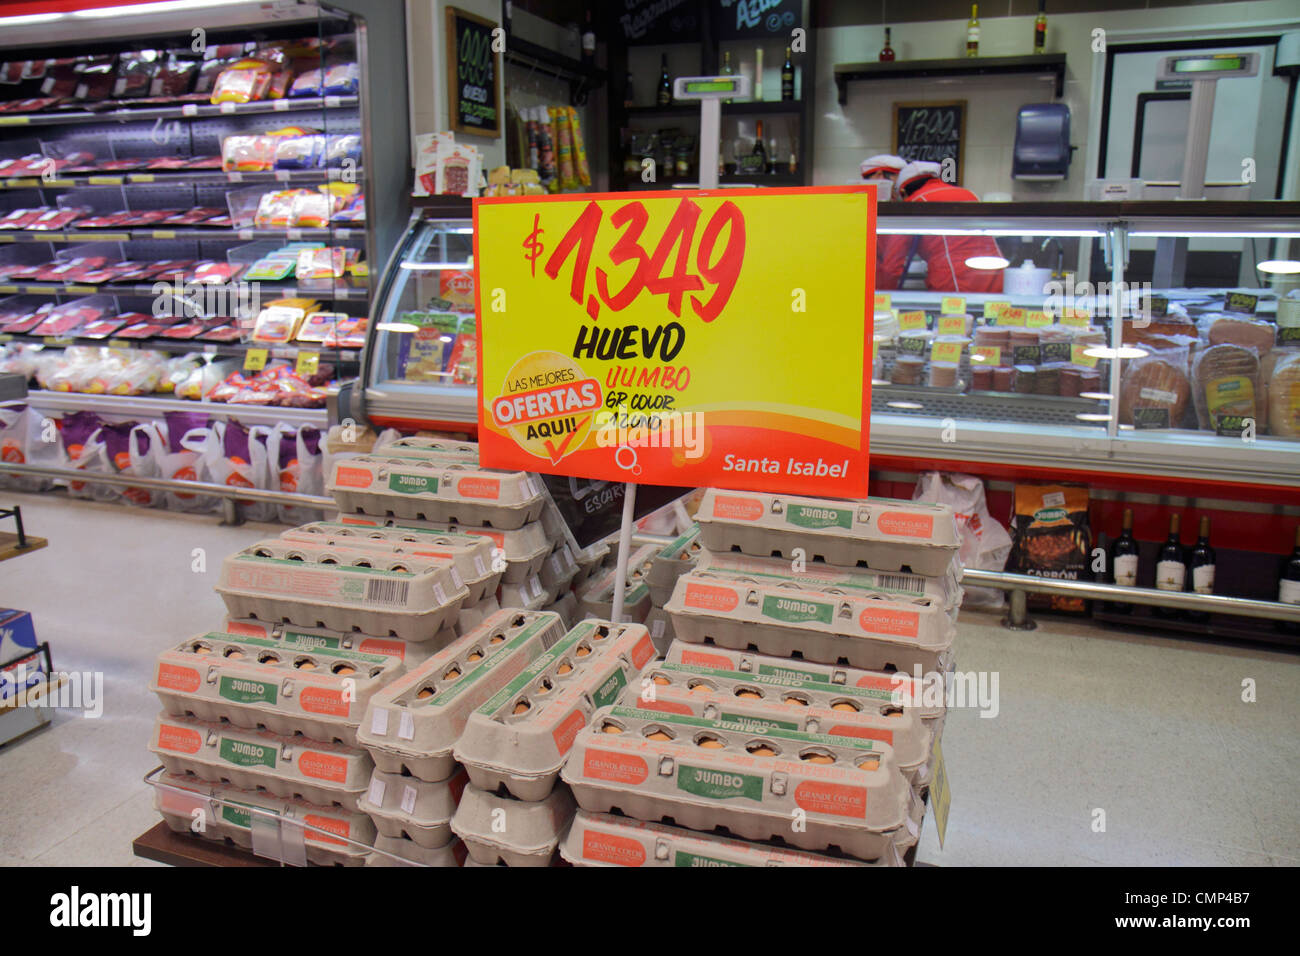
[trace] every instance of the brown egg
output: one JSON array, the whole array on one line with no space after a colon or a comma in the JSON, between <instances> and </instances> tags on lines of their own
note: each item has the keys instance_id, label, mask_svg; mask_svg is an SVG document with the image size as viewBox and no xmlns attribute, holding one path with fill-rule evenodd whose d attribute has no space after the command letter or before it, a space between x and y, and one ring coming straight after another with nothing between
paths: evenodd
<instances>
[{"instance_id":1,"label":"brown egg","mask_svg":"<svg viewBox=\"0 0 1300 956\"><path fill-rule=\"evenodd\" d=\"M667 686L671 684L671 681L667 678L661 675L655 675L652 679L654 684L661 686Z\"/></svg>"},{"instance_id":2,"label":"brown egg","mask_svg":"<svg viewBox=\"0 0 1300 956\"><path fill-rule=\"evenodd\" d=\"M302 660L295 662L295 667L302 670L315 670L316 666L314 662L307 660Z\"/></svg>"},{"instance_id":3,"label":"brown egg","mask_svg":"<svg viewBox=\"0 0 1300 956\"><path fill-rule=\"evenodd\" d=\"M669 741L673 739L666 733L662 731L655 731L647 735L647 739L655 741Z\"/></svg>"},{"instance_id":4,"label":"brown egg","mask_svg":"<svg viewBox=\"0 0 1300 956\"><path fill-rule=\"evenodd\" d=\"M453 667L444 673L443 679L451 681L458 679L461 675L460 669Z\"/></svg>"},{"instance_id":5,"label":"brown egg","mask_svg":"<svg viewBox=\"0 0 1300 956\"><path fill-rule=\"evenodd\" d=\"M480 650L474 650L467 655L467 660L471 662L476 662L482 660L484 655Z\"/></svg>"},{"instance_id":6,"label":"brown egg","mask_svg":"<svg viewBox=\"0 0 1300 956\"><path fill-rule=\"evenodd\" d=\"M505 639L504 635L494 635L489 641L489 645L494 645L503 642Z\"/></svg>"},{"instance_id":7,"label":"brown egg","mask_svg":"<svg viewBox=\"0 0 1300 956\"><path fill-rule=\"evenodd\" d=\"M192 649L194 653L201 655L209 655L212 653L212 649L203 645L195 645Z\"/></svg>"},{"instance_id":8,"label":"brown egg","mask_svg":"<svg viewBox=\"0 0 1300 956\"><path fill-rule=\"evenodd\" d=\"M870 771L879 769L879 760L874 758L865 760L858 764L859 768Z\"/></svg>"},{"instance_id":9,"label":"brown egg","mask_svg":"<svg viewBox=\"0 0 1300 956\"><path fill-rule=\"evenodd\" d=\"M748 748L748 752L753 755L766 757L775 756L777 752L768 746L759 744Z\"/></svg>"},{"instance_id":10,"label":"brown egg","mask_svg":"<svg viewBox=\"0 0 1300 956\"><path fill-rule=\"evenodd\" d=\"M859 712L859 708L852 704L847 702L839 702L832 705L832 709L836 711L849 712Z\"/></svg>"},{"instance_id":11,"label":"brown egg","mask_svg":"<svg viewBox=\"0 0 1300 956\"><path fill-rule=\"evenodd\" d=\"M697 746L706 749L723 749L726 745L716 738L710 737L701 737L697 742Z\"/></svg>"},{"instance_id":12,"label":"brown egg","mask_svg":"<svg viewBox=\"0 0 1300 956\"><path fill-rule=\"evenodd\" d=\"M227 659L242 659L244 656L243 652L234 648L229 648L224 655Z\"/></svg>"},{"instance_id":13,"label":"brown egg","mask_svg":"<svg viewBox=\"0 0 1300 956\"><path fill-rule=\"evenodd\" d=\"M760 694L756 691L745 689L736 690L735 696L742 699L748 699L755 700L762 699Z\"/></svg>"},{"instance_id":14,"label":"brown egg","mask_svg":"<svg viewBox=\"0 0 1300 956\"><path fill-rule=\"evenodd\" d=\"M788 696L783 699L783 703L788 706L796 706L807 707L808 703L805 701L796 697Z\"/></svg>"},{"instance_id":15,"label":"brown egg","mask_svg":"<svg viewBox=\"0 0 1300 956\"><path fill-rule=\"evenodd\" d=\"M826 765L834 763L834 757L825 754L815 753L809 753L801 755L801 759L807 762Z\"/></svg>"},{"instance_id":16,"label":"brown egg","mask_svg":"<svg viewBox=\"0 0 1300 956\"><path fill-rule=\"evenodd\" d=\"M581 658L588 656L591 652L590 648L585 646L581 646L576 649L575 656Z\"/></svg>"},{"instance_id":17,"label":"brown egg","mask_svg":"<svg viewBox=\"0 0 1300 956\"><path fill-rule=\"evenodd\" d=\"M515 706L513 710L513 715L520 715L526 713L530 710L530 705L525 701L519 701Z\"/></svg>"},{"instance_id":18,"label":"brown egg","mask_svg":"<svg viewBox=\"0 0 1300 956\"><path fill-rule=\"evenodd\" d=\"M278 658L273 655L265 654L258 658L258 662L264 664L273 664L279 662Z\"/></svg>"},{"instance_id":19,"label":"brown egg","mask_svg":"<svg viewBox=\"0 0 1300 956\"><path fill-rule=\"evenodd\" d=\"M688 688L690 693L708 693L712 691L712 688L705 684L701 683L698 683Z\"/></svg>"},{"instance_id":20,"label":"brown egg","mask_svg":"<svg viewBox=\"0 0 1300 956\"><path fill-rule=\"evenodd\" d=\"M349 676L356 673L355 668L346 664L340 664L334 669L334 673L339 676Z\"/></svg>"},{"instance_id":21,"label":"brown egg","mask_svg":"<svg viewBox=\"0 0 1300 956\"><path fill-rule=\"evenodd\" d=\"M563 675L570 673L573 670L572 665L566 662L561 662L557 668L557 673Z\"/></svg>"},{"instance_id":22,"label":"brown egg","mask_svg":"<svg viewBox=\"0 0 1300 956\"><path fill-rule=\"evenodd\" d=\"M548 693L552 688L551 684L545 680L538 684L535 690L535 693L542 694Z\"/></svg>"},{"instance_id":23,"label":"brown egg","mask_svg":"<svg viewBox=\"0 0 1300 956\"><path fill-rule=\"evenodd\" d=\"M601 732L607 734L621 734L624 730L615 724L608 722L602 723Z\"/></svg>"},{"instance_id":24,"label":"brown egg","mask_svg":"<svg viewBox=\"0 0 1300 956\"><path fill-rule=\"evenodd\" d=\"M434 689L427 687L420 689L417 693L417 699L424 700L433 697L435 693Z\"/></svg>"}]
</instances>

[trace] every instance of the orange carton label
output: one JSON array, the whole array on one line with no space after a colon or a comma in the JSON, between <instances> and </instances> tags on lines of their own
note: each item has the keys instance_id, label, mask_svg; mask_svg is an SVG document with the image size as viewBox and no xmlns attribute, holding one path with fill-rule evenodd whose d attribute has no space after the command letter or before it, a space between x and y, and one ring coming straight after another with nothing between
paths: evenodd
<instances>
[{"instance_id":1,"label":"orange carton label","mask_svg":"<svg viewBox=\"0 0 1300 956\"><path fill-rule=\"evenodd\" d=\"M356 488L368 488L373 482L373 475L368 470L341 466L336 471L336 484L343 487Z\"/></svg>"},{"instance_id":2,"label":"orange carton label","mask_svg":"<svg viewBox=\"0 0 1300 956\"><path fill-rule=\"evenodd\" d=\"M877 519L877 526L883 533L895 536L923 538L932 536L934 519L932 515L918 514L913 514L902 512L882 512Z\"/></svg>"},{"instance_id":3,"label":"orange carton label","mask_svg":"<svg viewBox=\"0 0 1300 956\"><path fill-rule=\"evenodd\" d=\"M691 583L687 587L684 597L684 602L687 607L726 612L734 610L739 604L739 596L735 591L728 588Z\"/></svg>"},{"instance_id":4,"label":"orange carton label","mask_svg":"<svg viewBox=\"0 0 1300 956\"><path fill-rule=\"evenodd\" d=\"M763 503L759 499L725 496L716 496L714 503L714 517L751 521L761 518L764 512Z\"/></svg>"},{"instance_id":5,"label":"orange carton label","mask_svg":"<svg viewBox=\"0 0 1300 956\"><path fill-rule=\"evenodd\" d=\"M347 821L307 813L304 817L304 822L311 826L326 830L347 838L350 834L350 826ZM338 840L321 834L313 830L304 829L305 838L316 842L333 844L341 846L347 846L345 840Z\"/></svg>"},{"instance_id":6,"label":"orange carton label","mask_svg":"<svg viewBox=\"0 0 1300 956\"><path fill-rule=\"evenodd\" d=\"M552 736L561 755L567 754L571 747L577 735L586 724L586 719L580 708L576 709L566 716L552 732Z\"/></svg>"},{"instance_id":7,"label":"orange carton label","mask_svg":"<svg viewBox=\"0 0 1300 956\"><path fill-rule=\"evenodd\" d=\"M647 633L633 648L630 655L633 666L639 670L654 656L654 649L652 641Z\"/></svg>"},{"instance_id":8,"label":"orange carton label","mask_svg":"<svg viewBox=\"0 0 1300 956\"><path fill-rule=\"evenodd\" d=\"M305 711L324 715L346 717L349 712L349 701L345 700L342 690L319 687L306 687L300 692L299 699L301 707Z\"/></svg>"},{"instance_id":9,"label":"orange carton label","mask_svg":"<svg viewBox=\"0 0 1300 956\"><path fill-rule=\"evenodd\" d=\"M157 680L159 688L189 692L193 692L198 689L201 683L201 677L198 671L194 669L160 662L157 673Z\"/></svg>"},{"instance_id":10,"label":"orange carton label","mask_svg":"<svg viewBox=\"0 0 1300 956\"><path fill-rule=\"evenodd\" d=\"M832 735L839 736L873 740L893 745L894 735L892 731L885 729L840 724L834 725L826 732Z\"/></svg>"},{"instance_id":11,"label":"orange carton label","mask_svg":"<svg viewBox=\"0 0 1300 956\"><path fill-rule=\"evenodd\" d=\"M202 744L202 738L198 731L191 728L173 726L164 724L160 728L158 741L160 748L180 753L193 754L198 752Z\"/></svg>"},{"instance_id":12,"label":"orange carton label","mask_svg":"<svg viewBox=\"0 0 1300 956\"><path fill-rule=\"evenodd\" d=\"M644 865L646 858L644 847L640 842L626 837L589 831L583 833L583 858L591 860L625 866L636 867Z\"/></svg>"},{"instance_id":13,"label":"orange carton label","mask_svg":"<svg viewBox=\"0 0 1300 956\"><path fill-rule=\"evenodd\" d=\"M819 781L801 781L794 790L794 799L798 806L811 812L862 819L866 817L867 790L862 787Z\"/></svg>"},{"instance_id":14,"label":"orange carton label","mask_svg":"<svg viewBox=\"0 0 1300 956\"><path fill-rule=\"evenodd\" d=\"M264 638L268 637L268 629L260 624L229 620L223 625L223 629L228 633L259 638Z\"/></svg>"},{"instance_id":15,"label":"orange carton label","mask_svg":"<svg viewBox=\"0 0 1300 956\"><path fill-rule=\"evenodd\" d=\"M404 642L375 638L367 638L360 643L359 652L364 653L395 657L404 660L406 646Z\"/></svg>"},{"instance_id":16,"label":"orange carton label","mask_svg":"<svg viewBox=\"0 0 1300 956\"><path fill-rule=\"evenodd\" d=\"M694 710L688 705L683 703L658 700L647 700L638 697L638 708L688 716L694 716Z\"/></svg>"},{"instance_id":17,"label":"orange carton label","mask_svg":"<svg viewBox=\"0 0 1300 956\"><path fill-rule=\"evenodd\" d=\"M346 781L347 762L344 758L334 755L313 751L304 751L299 760L299 768L304 775L318 779L341 783Z\"/></svg>"},{"instance_id":18,"label":"orange carton label","mask_svg":"<svg viewBox=\"0 0 1300 956\"><path fill-rule=\"evenodd\" d=\"M876 608L868 607L859 614L859 625L863 630L871 633L913 638L917 637L919 626L919 615L913 611L901 611L886 607Z\"/></svg>"},{"instance_id":19,"label":"orange carton label","mask_svg":"<svg viewBox=\"0 0 1300 956\"><path fill-rule=\"evenodd\" d=\"M682 652L681 660L684 665L695 665L724 670L735 670L732 661L726 657L690 650Z\"/></svg>"},{"instance_id":20,"label":"orange carton label","mask_svg":"<svg viewBox=\"0 0 1300 956\"><path fill-rule=\"evenodd\" d=\"M467 498L488 499L494 500L500 498L500 480L483 478L470 477L460 479L457 483L457 490L459 494Z\"/></svg>"},{"instance_id":21,"label":"orange carton label","mask_svg":"<svg viewBox=\"0 0 1300 956\"><path fill-rule=\"evenodd\" d=\"M629 755L588 747L583 756L583 772L586 777L622 783L640 784L648 778L648 766L643 758L633 755Z\"/></svg>"}]
</instances>

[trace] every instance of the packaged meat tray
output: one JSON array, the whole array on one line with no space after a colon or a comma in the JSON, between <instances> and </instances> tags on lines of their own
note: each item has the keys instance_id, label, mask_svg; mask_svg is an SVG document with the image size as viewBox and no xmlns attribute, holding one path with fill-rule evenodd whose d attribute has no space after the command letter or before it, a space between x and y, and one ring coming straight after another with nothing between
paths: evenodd
<instances>
[{"instance_id":1,"label":"packaged meat tray","mask_svg":"<svg viewBox=\"0 0 1300 956\"><path fill-rule=\"evenodd\" d=\"M498 600L504 606L525 608L529 610L539 610L554 600L555 595L550 593L542 586L540 576L534 575L528 579L515 583L503 582L498 589Z\"/></svg>"},{"instance_id":2,"label":"packaged meat tray","mask_svg":"<svg viewBox=\"0 0 1300 956\"><path fill-rule=\"evenodd\" d=\"M287 624L246 619L228 619L222 627L226 633L258 638L278 644L290 652L322 649L343 653L354 653L393 658L400 663L400 674L420 664L440 648L438 641L410 642L391 637L378 637L350 631L346 632L320 628L308 628Z\"/></svg>"},{"instance_id":3,"label":"packaged meat tray","mask_svg":"<svg viewBox=\"0 0 1300 956\"><path fill-rule=\"evenodd\" d=\"M794 549L801 548L808 563L817 560L836 565L869 567L874 570L895 572L907 566L914 574L938 576L946 573L961 544L953 510L945 505L877 498L848 501L707 489L697 514L703 545L715 553L736 550L753 556L794 558Z\"/></svg>"},{"instance_id":4,"label":"packaged meat tray","mask_svg":"<svg viewBox=\"0 0 1300 956\"><path fill-rule=\"evenodd\" d=\"M884 855L873 863L842 857L832 857L736 839L601 813L578 810L559 848L561 857L573 866L674 867L759 867L772 866L817 867L904 866L896 847L887 847Z\"/></svg>"},{"instance_id":5,"label":"packaged meat tray","mask_svg":"<svg viewBox=\"0 0 1300 956\"><path fill-rule=\"evenodd\" d=\"M520 583L539 573L553 546L546 536L541 522L531 522L518 529L500 530L450 522L435 522L340 513L338 523L357 526L385 527L401 530L419 530L463 534L490 540L495 549L499 549L506 566L501 579L502 583Z\"/></svg>"},{"instance_id":6,"label":"packaged meat tray","mask_svg":"<svg viewBox=\"0 0 1300 956\"><path fill-rule=\"evenodd\" d=\"M419 641L431 639L441 628L451 626L468 593L465 588L455 588L447 567L405 571L315 563L238 553L225 559L217 587L231 617L278 621L306 627L321 627Z\"/></svg>"},{"instance_id":7,"label":"packaged meat tray","mask_svg":"<svg viewBox=\"0 0 1300 956\"><path fill-rule=\"evenodd\" d=\"M163 714L157 718L149 747L170 773L192 773L205 780L226 782L245 790L265 790L282 797L306 800L314 804L356 810L359 797L364 793L374 765L365 750L312 740L301 736L290 736Z\"/></svg>"},{"instance_id":8,"label":"packaged meat tray","mask_svg":"<svg viewBox=\"0 0 1300 956\"><path fill-rule=\"evenodd\" d=\"M613 703L655 654L648 632L642 625L614 625L607 621L587 621L579 623L548 651L531 661L523 671L469 716L454 750L455 759L466 767L473 785L494 793L502 789L521 801L540 801L551 792L576 733L586 725L597 708Z\"/></svg>"},{"instance_id":9,"label":"packaged meat tray","mask_svg":"<svg viewBox=\"0 0 1300 956\"><path fill-rule=\"evenodd\" d=\"M203 812L205 827L198 836L219 842L228 839L246 849L254 849L254 819L259 831L286 834L285 843L301 843L303 856L308 863L327 866L342 865L363 866L375 839L374 825L364 813L339 807L323 807L299 800L289 800L269 793L241 789L229 784L206 782L192 776L163 773L154 782L156 807L171 830L178 833L191 833L195 809ZM285 862L290 862L295 849L291 846L284 849ZM293 820L304 825L295 828Z\"/></svg>"},{"instance_id":10,"label":"packaged meat tray","mask_svg":"<svg viewBox=\"0 0 1300 956\"><path fill-rule=\"evenodd\" d=\"M378 769L387 773L406 773L428 782L448 779L457 768L451 752L470 714L521 672L532 661L555 644L565 634L558 615L507 608L488 618L482 625L385 688L368 707L357 735L361 745L369 749Z\"/></svg>"},{"instance_id":11,"label":"packaged meat tray","mask_svg":"<svg viewBox=\"0 0 1300 956\"><path fill-rule=\"evenodd\" d=\"M795 847L815 851L837 850L862 860L879 860L917 840L912 791L894 763L892 749L848 738L774 730L759 736L715 722L612 706L597 712L591 725L580 733L561 775L583 810L621 813L654 823L665 817L694 830L710 830L723 825L731 835L750 840L780 839ZM792 827L796 809L804 811L804 827Z\"/></svg>"},{"instance_id":12,"label":"packaged meat tray","mask_svg":"<svg viewBox=\"0 0 1300 956\"><path fill-rule=\"evenodd\" d=\"M396 677L401 665L394 658L323 649L290 653L276 642L240 635L209 631L159 654L150 686L170 716L192 716L205 721L228 721L238 727L256 729L261 727L281 735L303 734L316 740L357 746L356 727L370 697Z\"/></svg>"},{"instance_id":13,"label":"packaged meat tray","mask_svg":"<svg viewBox=\"0 0 1300 956\"><path fill-rule=\"evenodd\" d=\"M462 841L455 839L442 846L431 849L425 849L406 838L391 838L380 834L375 837L374 850L367 858L365 866L384 867L415 866L432 867L458 867L464 865L468 853Z\"/></svg>"},{"instance_id":14,"label":"packaged meat tray","mask_svg":"<svg viewBox=\"0 0 1300 956\"><path fill-rule=\"evenodd\" d=\"M681 577L665 609L671 614L677 640L742 650L751 649L759 653L829 663L842 662L851 667L872 670L900 670L911 674L918 665L925 672L939 670L944 656L951 647L956 625L938 602L928 598L898 599L869 593L828 593L771 582L740 581L697 570Z\"/></svg>"},{"instance_id":15,"label":"packaged meat tray","mask_svg":"<svg viewBox=\"0 0 1300 956\"><path fill-rule=\"evenodd\" d=\"M540 801L524 801L486 791L471 783L466 788L451 824L453 831L465 844L469 855L477 864L540 867L552 865L556 850L577 809L573 796L567 788L557 787Z\"/></svg>"},{"instance_id":16,"label":"packaged meat tray","mask_svg":"<svg viewBox=\"0 0 1300 956\"><path fill-rule=\"evenodd\" d=\"M454 575L468 590L465 606L476 605L494 593L503 573L492 569L492 544L482 537L456 533L409 528L368 527L338 522L315 522L284 531L281 538L304 541L322 541L327 544L363 548L387 548L398 552L449 560L452 564Z\"/></svg>"},{"instance_id":17,"label":"packaged meat tray","mask_svg":"<svg viewBox=\"0 0 1300 956\"><path fill-rule=\"evenodd\" d=\"M454 840L450 822L467 784L467 777L462 769L446 780L437 782L427 782L411 776L375 770L361 799L360 809L371 817L380 835L392 839L406 839L423 849L435 849Z\"/></svg>"},{"instance_id":18,"label":"packaged meat tray","mask_svg":"<svg viewBox=\"0 0 1300 956\"><path fill-rule=\"evenodd\" d=\"M662 608L670 598L677 579L681 574L694 568L703 548L699 535L699 528L697 524L654 555L646 579L652 603L658 608Z\"/></svg>"},{"instance_id":19,"label":"packaged meat tray","mask_svg":"<svg viewBox=\"0 0 1300 956\"><path fill-rule=\"evenodd\" d=\"M326 486L343 511L435 521L448 521L469 525L487 525L500 530L514 530L540 518L544 499L537 481L526 472L494 472L465 463L408 457L361 456L337 461Z\"/></svg>"}]
</instances>

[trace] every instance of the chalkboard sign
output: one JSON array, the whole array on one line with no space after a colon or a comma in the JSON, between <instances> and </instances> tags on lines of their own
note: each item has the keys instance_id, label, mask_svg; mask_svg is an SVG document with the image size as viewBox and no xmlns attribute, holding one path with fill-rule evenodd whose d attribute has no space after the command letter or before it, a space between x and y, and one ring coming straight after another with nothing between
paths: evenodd
<instances>
[{"instance_id":1,"label":"chalkboard sign","mask_svg":"<svg viewBox=\"0 0 1300 956\"><path fill-rule=\"evenodd\" d=\"M701 30L698 0L623 0L618 5L617 24L623 40L629 45L642 45L676 43L698 43Z\"/></svg>"},{"instance_id":2,"label":"chalkboard sign","mask_svg":"<svg viewBox=\"0 0 1300 956\"><path fill-rule=\"evenodd\" d=\"M622 518L624 483L543 473L541 477L580 548L587 547L619 530ZM693 491L689 487L638 485L634 513L636 520Z\"/></svg>"},{"instance_id":3,"label":"chalkboard sign","mask_svg":"<svg viewBox=\"0 0 1300 956\"><path fill-rule=\"evenodd\" d=\"M713 0L713 14L717 40L753 40L760 41L766 38L781 38L788 46L792 29L803 26L802 18L803 0Z\"/></svg>"},{"instance_id":4,"label":"chalkboard sign","mask_svg":"<svg viewBox=\"0 0 1300 956\"><path fill-rule=\"evenodd\" d=\"M909 161L924 161L942 164L950 158L956 165L954 182L960 183L963 171L966 107L966 100L923 103L893 103L893 153Z\"/></svg>"},{"instance_id":5,"label":"chalkboard sign","mask_svg":"<svg viewBox=\"0 0 1300 956\"><path fill-rule=\"evenodd\" d=\"M447 66L450 126L455 132L496 138L500 133L500 86L497 54L492 50L493 33L498 24L453 7L446 7Z\"/></svg>"}]
</instances>

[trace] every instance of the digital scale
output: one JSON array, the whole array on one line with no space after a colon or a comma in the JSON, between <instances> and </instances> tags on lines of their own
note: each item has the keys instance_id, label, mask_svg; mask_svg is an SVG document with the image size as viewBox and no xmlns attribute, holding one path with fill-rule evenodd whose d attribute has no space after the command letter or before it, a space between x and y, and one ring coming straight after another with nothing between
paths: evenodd
<instances>
[{"instance_id":1,"label":"digital scale","mask_svg":"<svg viewBox=\"0 0 1300 956\"><path fill-rule=\"evenodd\" d=\"M746 99L752 94L751 78L741 75L725 76L707 76L679 77L674 80L673 99L685 101L699 101L701 106L700 146L699 151L700 188L719 188L718 167L720 134L721 101L725 99Z\"/></svg>"}]
</instances>

